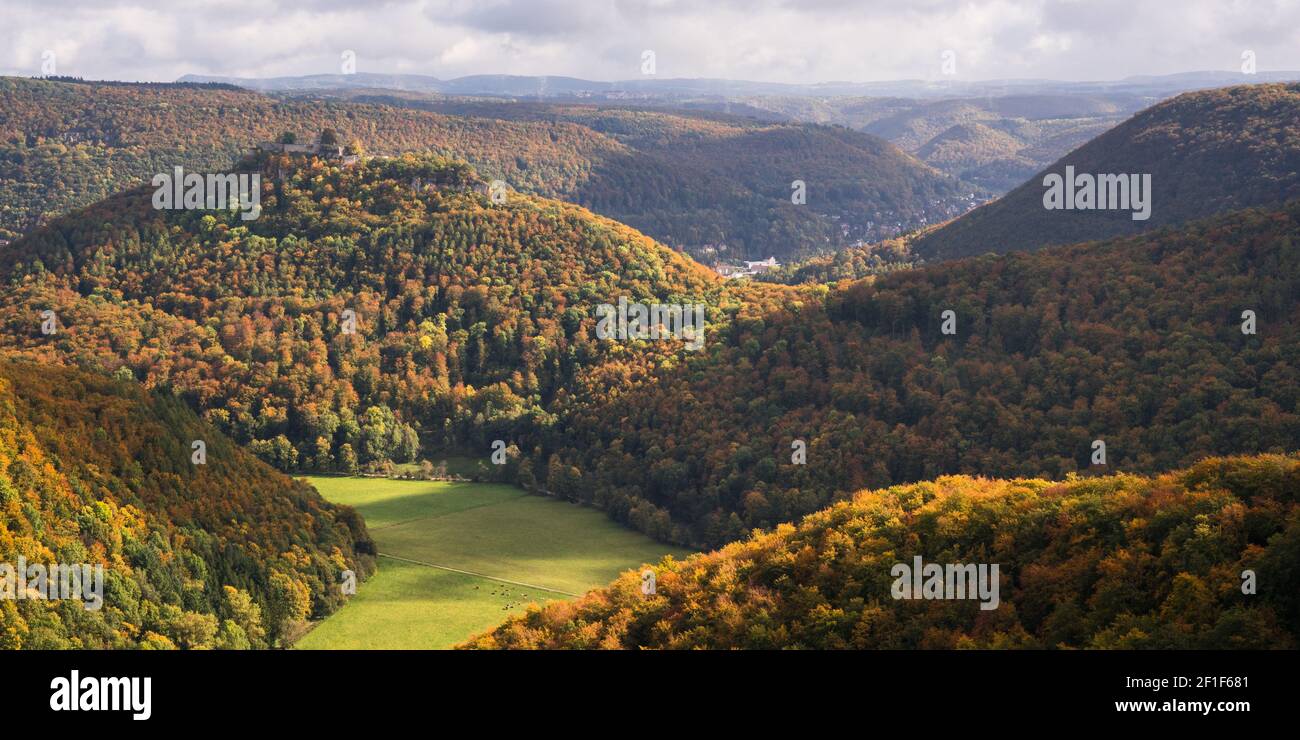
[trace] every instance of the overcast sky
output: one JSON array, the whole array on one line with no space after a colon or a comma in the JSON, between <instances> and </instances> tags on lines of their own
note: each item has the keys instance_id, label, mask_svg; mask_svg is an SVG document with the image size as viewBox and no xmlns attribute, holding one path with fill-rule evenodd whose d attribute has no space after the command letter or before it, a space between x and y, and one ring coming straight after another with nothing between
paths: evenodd
<instances>
[{"instance_id":1,"label":"overcast sky","mask_svg":"<svg viewBox=\"0 0 1300 740\"><path fill-rule=\"evenodd\" d=\"M39 75L51 51L56 73L98 79L170 81L185 73L264 77L339 72L343 52L355 51L357 72L428 74L444 78L473 74L549 74L608 80L639 78L643 50L654 50L657 77L711 77L782 82L865 81L939 78L944 50L954 50L957 76L964 79L1037 78L1092 80L1203 70L1240 71L1242 51L1253 50L1259 71L1300 70L1300 0L1036 0L1008 1L884 0L441 0L362 2L358 0L226 0L218 3L189 0L0 0L0 74Z\"/></svg>"}]
</instances>

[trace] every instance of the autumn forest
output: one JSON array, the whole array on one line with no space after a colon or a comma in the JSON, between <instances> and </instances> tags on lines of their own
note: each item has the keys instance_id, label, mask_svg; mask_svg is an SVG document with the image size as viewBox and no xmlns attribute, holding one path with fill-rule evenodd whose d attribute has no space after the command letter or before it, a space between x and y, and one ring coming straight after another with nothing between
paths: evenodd
<instances>
[{"instance_id":1,"label":"autumn forest","mask_svg":"<svg viewBox=\"0 0 1300 740\"><path fill-rule=\"evenodd\" d=\"M671 554L656 562L621 560L580 593L527 581L551 600L536 604L516 595L454 640L466 648L1085 648L1300 648L1300 180L1296 84L1253 84L1186 93L1149 106L1046 167L1155 173L1156 219L1043 210L1039 173L1015 188L984 168L971 183L856 127L699 108L580 101L511 103L407 94L268 94L219 83L131 84L0 77L0 559L104 565L104 609L54 600L0 599L0 648L276 649L343 630L399 559L385 556L429 542L394 534L410 521L514 502L511 491L596 511L616 524L609 546ZM926 605L891 593L891 566L917 557L940 563L997 563L1001 587L993 609L960 597ZM256 217L238 207L158 209L151 177L174 169L256 175ZM670 331L608 337L599 308L621 303L700 308L699 346ZM1006 143L986 114L926 148L933 161L969 162ZM408 512L346 487L417 480L468 498ZM807 186L807 203L791 195L792 180Z\"/></svg>"}]
</instances>

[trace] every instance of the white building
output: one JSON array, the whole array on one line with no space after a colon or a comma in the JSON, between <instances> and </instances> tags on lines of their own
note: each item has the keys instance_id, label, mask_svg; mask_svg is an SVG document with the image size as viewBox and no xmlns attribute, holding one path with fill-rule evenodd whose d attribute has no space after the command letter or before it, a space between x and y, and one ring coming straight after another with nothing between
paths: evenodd
<instances>
[{"instance_id":1,"label":"white building","mask_svg":"<svg viewBox=\"0 0 1300 740\"><path fill-rule=\"evenodd\" d=\"M739 278L748 277L781 267L774 257L770 257L766 260L758 261L745 261L743 266L716 264L713 269L721 276L727 278Z\"/></svg>"}]
</instances>

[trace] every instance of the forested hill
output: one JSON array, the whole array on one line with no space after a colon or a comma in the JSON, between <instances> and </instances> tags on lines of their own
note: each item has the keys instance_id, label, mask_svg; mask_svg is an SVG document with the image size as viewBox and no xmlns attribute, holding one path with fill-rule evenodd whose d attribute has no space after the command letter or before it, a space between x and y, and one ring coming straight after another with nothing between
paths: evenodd
<instances>
[{"instance_id":1,"label":"forested hill","mask_svg":"<svg viewBox=\"0 0 1300 740\"><path fill-rule=\"evenodd\" d=\"M311 487L279 474L203 422L175 398L145 393L136 383L70 369L0 360L0 563L101 565L104 569L102 603L97 610L78 600L0 599L0 649L129 648L240 648L272 646L302 627L303 619L326 616L341 604L344 571L363 579L373 568L374 549L359 516L349 508L326 503ZM194 464L195 440L204 442L204 464Z\"/></svg>"},{"instance_id":2,"label":"forested hill","mask_svg":"<svg viewBox=\"0 0 1300 740\"><path fill-rule=\"evenodd\" d=\"M432 158L376 159L346 168L317 159L276 155L244 164L265 173L261 218L245 221L237 211L155 211L149 187L129 191L67 216L0 251L0 346L45 362L70 364L135 377L147 386L172 389L225 432L282 470L354 470L372 461L412 461L424 445L466 447L486 457L494 439L512 440L516 426L551 424L550 408L582 368L627 353L652 364L684 351L681 342L655 342L643 351L595 338L595 306L620 300L672 303L712 300L725 286L712 272L627 227L565 203L510 193L501 205L491 201L468 166ZM42 310L54 311L61 330L49 336L37 330Z\"/></svg>"},{"instance_id":3,"label":"forested hill","mask_svg":"<svg viewBox=\"0 0 1300 740\"><path fill-rule=\"evenodd\" d=\"M136 185L179 164L197 171L221 168L254 144L294 131L306 140L328 127L339 132L345 144L356 140L373 153L431 152L471 163L484 179L501 179L514 189L578 203L640 229L664 243L710 259L778 256L782 260L951 218L971 206L970 190L879 138L837 127L774 123L664 111L607 109L590 106L465 106L452 115L391 105L330 100L276 99L248 91L191 87L78 83L0 77L0 239L11 239L48 219ZM793 182L803 181L808 198L803 206L791 202Z\"/></svg>"},{"instance_id":4,"label":"forested hill","mask_svg":"<svg viewBox=\"0 0 1300 740\"><path fill-rule=\"evenodd\" d=\"M1144 231L1234 209L1282 203L1300 196L1300 83L1241 86L1187 93L1146 110L1080 147L1000 199L979 208L916 241L916 254L929 260L1034 249ZM1150 174L1153 193L1148 220L1132 220L1132 210L1049 210L1044 207L1044 176L1050 173L1063 175L1067 166L1073 166L1075 174Z\"/></svg>"},{"instance_id":5,"label":"forested hill","mask_svg":"<svg viewBox=\"0 0 1300 740\"><path fill-rule=\"evenodd\" d=\"M966 648L1293 649L1300 645L1300 463L1295 455L1206 459L1183 471L1152 477L1121 475L1051 482L1037 479L993 480L960 476L860 493L802 521L684 561L665 560L655 567L654 594L642 593L643 574L631 570L605 589L592 591L579 600L535 607L467 643L473 648L950 649ZM896 598L895 565L913 565L918 556L927 564L997 564L997 602L990 610L992 578L980 598Z\"/></svg>"},{"instance_id":6,"label":"forested hill","mask_svg":"<svg viewBox=\"0 0 1300 740\"><path fill-rule=\"evenodd\" d=\"M594 105L428 98L419 95L352 90L332 93L349 99L425 109L484 122L576 124L625 146L626 150L593 165L591 177L570 192L555 193L636 228L673 247L682 248L704 260L778 257L783 261L813 252L841 247L862 240L873 242L900 232L943 221L970 208L986 191L942 175L880 137L841 126L762 122L731 114ZM805 183L806 203L796 207L791 201L795 181Z\"/></svg>"},{"instance_id":7,"label":"forested hill","mask_svg":"<svg viewBox=\"0 0 1300 740\"><path fill-rule=\"evenodd\" d=\"M1166 471L1214 454L1288 452L1300 448L1300 205L1299 200L1281 210L1238 212L1146 235L1017 254L953 261L860 281L840 290L819 285L749 296L703 351L668 370L604 393L611 380L597 375L554 410L561 422L527 439L523 449L539 448L535 474L546 490L603 506L618 518L663 538L712 547L815 511L852 491L956 473L1059 478L1075 471ZM1105 443L1105 466L1093 466L1097 441ZM805 445L806 465L796 461L796 443ZM952 311L952 334L944 334L945 311Z\"/></svg>"},{"instance_id":8,"label":"forested hill","mask_svg":"<svg viewBox=\"0 0 1300 740\"><path fill-rule=\"evenodd\" d=\"M35 359L128 375L151 387L171 389L234 439L282 470L355 470L372 462L413 460L425 450L459 448L486 457L497 439L520 452L501 472L534 489L600 506L617 519L665 540L712 547L808 514L855 490L958 473L1057 477L1090 467L1096 441L1106 443L1106 470L1161 472L1212 454L1283 452L1300 448L1300 202L1281 210L1236 212L1174 230L1032 253L954 261L840 286L792 287L728 282L633 230L571 205L512 193L499 205L479 191L480 181L465 165L429 158L374 159L352 167L277 155L252 163L267 173L261 218L244 222L237 212L155 211L147 188L116 196L0 249L0 347ZM621 342L597 339L595 306L622 298L649 302L706 304L709 328L703 349L691 353L679 341ZM50 336L37 330L42 310L54 310L61 330ZM795 443L805 444L806 464L794 463ZM345 311L354 311L356 334L345 332ZM1252 333L1243 333L1244 311L1253 311ZM955 334L942 333L947 309Z\"/></svg>"},{"instance_id":9,"label":"forested hill","mask_svg":"<svg viewBox=\"0 0 1300 740\"><path fill-rule=\"evenodd\" d=\"M327 127L338 132L344 144L358 141L375 154L434 151L477 163L486 177L505 179L513 188L553 193L569 192L589 176L593 162L624 149L615 142L573 124L514 124L495 120L490 127L468 119L376 105L279 101L250 91L166 86L59 82L34 79L0 77L0 238L10 238L36 224L142 183L179 165L198 172L224 169L253 146L293 131L308 142Z\"/></svg>"}]
</instances>

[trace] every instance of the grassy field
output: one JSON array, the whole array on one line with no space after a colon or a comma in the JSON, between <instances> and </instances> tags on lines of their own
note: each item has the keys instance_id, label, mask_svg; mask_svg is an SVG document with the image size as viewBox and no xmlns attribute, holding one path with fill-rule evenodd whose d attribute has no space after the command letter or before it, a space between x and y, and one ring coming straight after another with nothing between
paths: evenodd
<instances>
[{"instance_id":1,"label":"grassy field","mask_svg":"<svg viewBox=\"0 0 1300 740\"><path fill-rule=\"evenodd\" d=\"M685 558L687 551L663 545L612 522L598 511L528 494L508 485L394 480L378 478L307 477L327 500L354 506L362 513L381 554L378 571L341 610L319 624L295 645L303 649L377 648L446 648L495 625L529 603L568 598L609 581L620 572L672 555Z\"/></svg>"}]
</instances>

